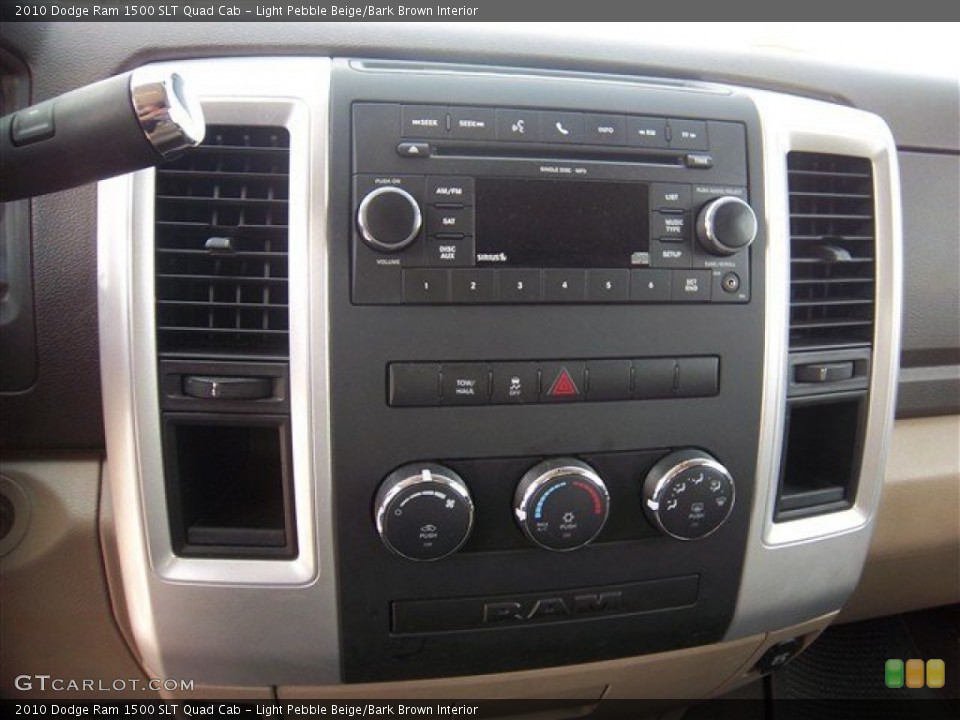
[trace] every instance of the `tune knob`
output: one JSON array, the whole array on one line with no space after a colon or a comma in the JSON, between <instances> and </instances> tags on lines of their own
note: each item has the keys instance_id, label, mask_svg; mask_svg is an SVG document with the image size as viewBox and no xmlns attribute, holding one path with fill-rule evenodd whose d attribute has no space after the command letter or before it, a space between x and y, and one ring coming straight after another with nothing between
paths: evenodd
<instances>
[{"instance_id":1,"label":"tune knob","mask_svg":"<svg viewBox=\"0 0 960 720\"><path fill-rule=\"evenodd\" d=\"M385 479L378 491L375 501L376 527L381 539L390 550L407 559L421 561L437 560L453 553L466 542L473 525L474 507L467 485L454 471L436 464L417 463L398 468Z\"/></svg>"},{"instance_id":2,"label":"tune knob","mask_svg":"<svg viewBox=\"0 0 960 720\"><path fill-rule=\"evenodd\" d=\"M529 470L523 477L515 492L515 517L523 532L537 545L553 551L569 551L586 545L600 533L606 521L609 510L609 495L603 481L589 465L576 459L559 458L541 462Z\"/></svg>"},{"instance_id":3,"label":"tune knob","mask_svg":"<svg viewBox=\"0 0 960 720\"><path fill-rule=\"evenodd\" d=\"M697 222L697 232L700 242L707 251L716 255L731 255L749 246L755 238L758 228L757 218L751 207L743 200L734 196L724 196L710 201L701 209Z\"/></svg>"},{"instance_id":4,"label":"tune knob","mask_svg":"<svg viewBox=\"0 0 960 720\"><path fill-rule=\"evenodd\" d=\"M716 531L728 518L734 505L735 489L733 479L725 467L707 453L698 450L687 449L670 453L654 465L646 475L643 486L643 509L649 520L666 534L681 540L691 540L704 537Z\"/></svg>"},{"instance_id":5,"label":"tune knob","mask_svg":"<svg viewBox=\"0 0 960 720\"><path fill-rule=\"evenodd\" d=\"M419 233L422 223L421 209L412 195L401 188L392 186L383 186L372 191L364 197L358 209L357 222L363 240L371 247L382 252L396 252L411 244Z\"/></svg>"}]
</instances>

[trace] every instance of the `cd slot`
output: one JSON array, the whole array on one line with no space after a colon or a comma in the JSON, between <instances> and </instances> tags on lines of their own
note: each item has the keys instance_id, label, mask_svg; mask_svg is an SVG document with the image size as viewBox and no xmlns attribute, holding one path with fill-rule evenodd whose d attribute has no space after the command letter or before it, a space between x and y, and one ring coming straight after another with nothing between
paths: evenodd
<instances>
[{"instance_id":1,"label":"cd slot","mask_svg":"<svg viewBox=\"0 0 960 720\"><path fill-rule=\"evenodd\" d=\"M568 147L537 143L524 144L488 141L480 143L458 142L434 142L431 155L436 158L459 159L475 158L487 160L494 159L533 159L544 161L621 162L683 168L687 163L687 153L659 152L640 148L587 146L580 145Z\"/></svg>"}]
</instances>

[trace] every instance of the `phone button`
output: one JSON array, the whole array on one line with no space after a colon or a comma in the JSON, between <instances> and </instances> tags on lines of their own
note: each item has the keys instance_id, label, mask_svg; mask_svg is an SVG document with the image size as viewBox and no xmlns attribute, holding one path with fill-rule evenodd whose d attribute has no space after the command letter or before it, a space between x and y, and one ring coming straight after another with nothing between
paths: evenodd
<instances>
[{"instance_id":1,"label":"phone button","mask_svg":"<svg viewBox=\"0 0 960 720\"><path fill-rule=\"evenodd\" d=\"M542 112L541 117L541 138L543 142L584 143L584 118L580 113Z\"/></svg>"}]
</instances>

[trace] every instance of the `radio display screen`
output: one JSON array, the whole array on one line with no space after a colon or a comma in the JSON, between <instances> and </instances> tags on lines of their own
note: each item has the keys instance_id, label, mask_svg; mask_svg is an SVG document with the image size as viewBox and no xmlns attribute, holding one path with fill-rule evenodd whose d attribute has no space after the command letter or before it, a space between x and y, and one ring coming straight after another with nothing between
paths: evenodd
<instances>
[{"instance_id":1,"label":"radio display screen","mask_svg":"<svg viewBox=\"0 0 960 720\"><path fill-rule=\"evenodd\" d=\"M476 178L476 242L477 264L514 267L619 268L643 263L636 254L649 252L649 200L648 185L642 183L504 178Z\"/></svg>"}]
</instances>

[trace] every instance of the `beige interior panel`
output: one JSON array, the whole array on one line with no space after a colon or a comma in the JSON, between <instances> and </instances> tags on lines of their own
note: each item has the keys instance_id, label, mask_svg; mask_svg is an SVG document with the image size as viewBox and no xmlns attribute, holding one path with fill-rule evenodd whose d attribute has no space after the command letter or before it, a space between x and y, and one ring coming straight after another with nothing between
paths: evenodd
<instances>
[{"instance_id":1,"label":"beige interior panel","mask_svg":"<svg viewBox=\"0 0 960 720\"><path fill-rule=\"evenodd\" d=\"M867 561L857 589L840 616L841 623L960 602L960 415L900 420L896 423L887 466L884 490Z\"/></svg>"},{"instance_id":2,"label":"beige interior panel","mask_svg":"<svg viewBox=\"0 0 960 720\"><path fill-rule=\"evenodd\" d=\"M102 565L97 522L100 475L99 456L61 456L45 460L0 461L0 472L23 491L30 505L30 516L22 540L0 560L0 643L3 661L0 665L0 695L14 699L20 694L32 698L68 699L85 697L136 698L156 697L146 687L147 679L131 655L113 619ZM49 680L19 680L21 676L49 675ZM85 693L83 680L93 681ZM70 681L76 681L78 691L72 691ZM99 689L101 683L111 690L104 692ZM134 689L134 680L145 689Z\"/></svg>"},{"instance_id":3,"label":"beige interior panel","mask_svg":"<svg viewBox=\"0 0 960 720\"><path fill-rule=\"evenodd\" d=\"M838 613L833 612L810 621L769 633L737 672L711 693L711 697L718 697L739 687L759 679L761 675L755 669L756 664L764 654L774 645L797 638L801 639L803 651L836 619Z\"/></svg>"},{"instance_id":4,"label":"beige interior panel","mask_svg":"<svg viewBox=\"0 0 960 720\"><path fill-rule=\"evenodd\" d=\"M656 699L703 698L736 672L763 642L763 635L730 642L639 657L547 669L434 680L316 687L296 686L278 688L279 699L336 699L362 697L368 699L521 699L580 699L589 700L637 698Z\"/></svg>"}]
</instances>

